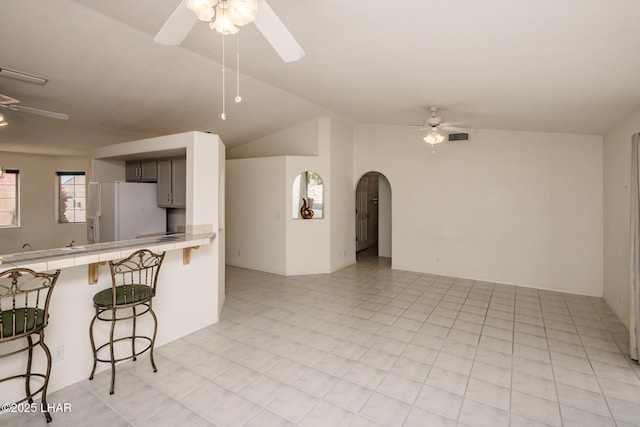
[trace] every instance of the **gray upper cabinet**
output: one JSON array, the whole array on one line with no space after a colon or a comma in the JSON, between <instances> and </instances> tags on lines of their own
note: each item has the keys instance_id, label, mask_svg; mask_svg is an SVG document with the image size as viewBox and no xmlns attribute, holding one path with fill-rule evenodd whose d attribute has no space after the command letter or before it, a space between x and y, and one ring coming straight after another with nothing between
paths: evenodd
<instances>
[{"instance_id":1,"label":"gray upper cabinet","mask_svg":"<svg viewBox=\"0 0 640 427\"><path fill-rule=\"evenodd\" d=\"M172 161L172 180L173 202L173 207L186 207L186 177L187 173L186 166L186 159L177 159Z\"/></svg>"},{"instance_id":2,"label":"gray upper cabinet","mask_svg":"<svg viewBox=\"0 0 640 427\"><path fill-rule=\"evenodd\" d=\"M186 159L172 159L168 160L161 160L157 161L157 196L158 206L163 207L169 207L182 208L186 207Z\"/></svg>"},{"instance_id":3,"label":"gray upper cabinet","mask_svg":"<svg viewBox=\"0 0 640 427\"><path fill-rule=\"evenodd\" d=\"M171 183L172 179L171 166L171 160L162 160L157 162L158 179L157 186L157 198L158 206L163 207L171 207L171 199L172 187Z\"/></svg>"},{"instance_id":4,"label":"gray upper cabinet","mask_svg":"<svg viewBox=\"0 0 640 427\"><path fill-rule=\"evenodd\" d=\"M157 166L155 160L146 160L144 161L135 161L126 163L126 181L131 182L131 181L138 182L157 182Z\"/></svg>"}]
</instances>

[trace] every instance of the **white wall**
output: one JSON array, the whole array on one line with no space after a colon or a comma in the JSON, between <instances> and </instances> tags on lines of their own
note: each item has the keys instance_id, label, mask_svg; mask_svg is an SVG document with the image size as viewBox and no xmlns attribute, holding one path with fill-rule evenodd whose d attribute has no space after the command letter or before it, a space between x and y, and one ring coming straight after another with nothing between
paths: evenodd
<instances>
[{"instance_id":1,"label":"white wall","mask_svg":"<svg viewBox=\"0 0 640 427\"><path fill-rule=\"evenodd\" d=\"M377 171L386 176L393 191L391 226L394 268L477 279L600 296L603 291L603 229L602 136L484 130L473 133L469 142L446 144L436 148L435 154L409 129L400 126L360 125L355 127L353 149L349 146L350 124L325 118L317 120L317 134L308 123L277 134L286 141L318 139L318 156L286 156L285 213L292 209L291 186L296 175L306 169L319 173L325 183L325 217L321 220L293 220L286 215L285 274L305 274L331 271L354 261L343 253L354 254L354 191L358 178L368 171ZM273 138L268 137L247 147L246 155L275 154ZM227 248L233 246L236 238L229 229ZM384 244L383 254L389 255L391 245ZM353 159L353 169L346 163L351 155ZM265 264L281 266L280 260ZM264 255L256 253L254 264ZM349 185L342 185L345 179L350 179ZM244 226L253 227L250 219Z\"/></svg>"},{"instance_id":2,"label":"white wall","mask_svg":"<svg viewBox=\"0 0 640 427\"><path fill-rule=\"evenodd\" d=\"M291 155L296 156L318 156L318 120L315 119L264 137L246 144L233 147L228 149L226 155L228 159L236 159L256 157L279 156Z\"/></svg>"},{"instance_id":3,"label":"white wall","mask_svg":"<svg viewBox=\"0 0 640 427\"><path fill-rule=\"evenodd\" d=\"M470 141L440 145L434 154L410 128L397 126L363 125L355 127L354 150L354 186L360 176L369 171L379 171L387 177L393 190L392 214L393 252L393 268L470 278L598 296L602 295L602 196L602 138L598 136L481 130L471 134Z\"/></svg>"},{"instance_id":4,"label":"white wall","mask_svg":"<svg viewBox=\"0 0 640 427\"><path fill-rule=\"evenodd\" d=\"M605 135L604 140L604 172L603 176L604 194L604 298L622 322L628 329L630 318L630 213L631 137L633 133L640 132L640 111L619 124L615 129Z\"/></svg>"},{"instance_id":5,"label":"white wall","mask_svg":"<svg viewBox=\"0 0 640 427\"><path fill-rule=\"evenodd\" d=\"M335 271L355 262L355 189L351 185L353 173L353 126L349 123L334 118L330 120L330 172L332 185L328 204L330 213L331 253L331 271Z\"/></svg>"},{"instance_id":6,"label":"white wall","mask_svg":"<svg viewBox=\"0 0 640 427\"><path fill-rule=\"evenodd\" d=\"M299 200L292 200L293 181L301 172L310 171L317 173L322 178L324 187L323 192L323 217L309 220L297 218L291 218L288 214L286 220L286 275L317 274L330 272L331 231L330 224L333 218L332 211L331 197L333 193L332 181L330 172L331 122L327 117L314 120L315 128L305 125L307 132L306 138L316 137L317 156L286 156L286 212L292 212L292 206L298 204ZM289 130L296 138L305 139L305 135L301 133L300 127L294 127Z\"/></svg>"},{"instance_id":7,"label":"white wall","mask_svg":"<svg viewBox=\"0 0 640 427\"><path fill-rule=\"evenodd\" d=\"M319 118L266 137L226 152L229 159L242 155L251 158L227 160L227 212L228 224L226 238L227 264L288 275L327 273L355 262L354 227L354 198L351 180L352 174L352 125L337 118ZM324 218L308 220L291 218L290 211L300 202L292 199L292 188L295 178L303 171L312 171L320 175L324 184ZM298 148L292 149L296 142L315 155L298 156L294 155L278 156L283 153L294 154ZM261 200L263 215L252 214L251 198ZM241 196L247 199L239 200Z\"/></svg>"},{"instance_id":8,"label":"white wall","mask_svg":"<svg viewBox=\"0 0 640 427\"><path fill-rule=\"evenodd\" d=\"M310 170L318 173L323 180L325 187L325 206L327 206L328 173L322 164L327 163L317 157L278 156L272 157L228 160L226 164L226 201L227 211L226 262L230 265L285 275L325 273L330 270L329 214L325 208L325 218L308 220L291 218L291 206L298 203L292 200L292 187L294 180L300 172Z\"/></svg>"},{"instance_id":9,"label":"white wall","mask_svg":"<svg viewBox=\"0 0 640 427\"><path fill-rule=\"evenodd\" d=\"M286 205L285 212L292 212L292 205L297 205L300 201L292 199L293 182L301 172L310 171L317 173L322 178L324 186L323 217L318 219L309 219L291 218L291 214L286 216L286 275L316 274L327 273L331 271L331 232L330 223L333 217L331 200L332 188L332 182L329 170L329 162L326 154L316 157L302 157L286 156ZM322 144L321 150L329 150L325 140Z\"/></svg>"},{"instance_id":10,"label":"white wall","mask_svg":"<svg viewBox=\"0 0 640 427\"><path fill-rule=\"evenodd\" d=\"M95 159L90 160L92 164L90 182L101 182L122 181L126 181L126 162L123 160Z\"/></svg>"},{"instance_id":11,"label":"white wall","mask_svg":"<svg viewBox=\"0 0 640 427\"><path fill-rule=\"evenodd\" d=\"M285 176L285 157L269 157L248 159L226 160L226 262L230 265L286 275L286 219L289 211L285 210L286 185Z\"/></svg>"},{"instance_id":12,"label":"white wall","mask_svg":"<svg viewBox=\"0 0 640 427\"><path fill-rule=\"evenodd\" d=\"M220 215L224 212L224 200L219 197L219 191L220 168L224 168L225 160L224 153L218 149L224 146L217 135L208 134L200 132L193 132L193 138L187 145L186 155L187 165L187 202L186 210L187 232L197 233L210 232L218 232Z\"/></svg>"},{"instance_id":13,"label":"white wall","mask_svg":"<svg viewBox=\"0 0 640 427\"><path fill-rule=\"evenodd\" d=\"M218 221L218 233L217 237L218 243L218 315L219 317L221 314L226 297L226 254L225 250L226 246L226 156L224 143L218 143L218 197L219 204Z\"/></svg>"},{"instance_id":14,"label":"white wall","mask_svg":"<svg viewBox=\"0 0 640 427\"><path fill-rule=\"evenodd\" d=\"M20 227L14 228L0 228L0 254L23 252L22 245L29 242L35 250L47 249L64 246L74 239L78 245L86 243L86 223L70 224L58 224L56 213L57 184L56 171L80 171L89 172L90 162L89 157L53 156L7 152L0 152L0 164L7 169L18 169L20 182Z\"/></svg>"}]
</instances>

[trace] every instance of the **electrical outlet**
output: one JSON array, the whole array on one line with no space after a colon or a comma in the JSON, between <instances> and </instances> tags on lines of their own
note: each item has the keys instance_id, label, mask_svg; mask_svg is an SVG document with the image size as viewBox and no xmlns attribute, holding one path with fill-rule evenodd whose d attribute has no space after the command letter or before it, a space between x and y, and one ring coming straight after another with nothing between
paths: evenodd
<instances>
[{"instance_id":1,"label":"electrical outlet","mask_svg":"<svg viewBox=\"0 0 640 427\"><path fill-rule=\"evenodd\" d=\"M53 351L53 362L58 362L63 360L64 358L64 346L60 345L62 346L55 347Z\"/></svg>"}]
</instances>

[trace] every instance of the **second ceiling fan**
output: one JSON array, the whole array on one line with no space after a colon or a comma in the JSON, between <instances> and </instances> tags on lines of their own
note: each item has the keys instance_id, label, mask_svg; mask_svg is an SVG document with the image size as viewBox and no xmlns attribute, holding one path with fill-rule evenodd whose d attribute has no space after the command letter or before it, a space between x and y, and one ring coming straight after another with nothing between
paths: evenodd
<instances>
[{"instance_id":1,"label":"second ceiling fan","mask_svg":"<svg viewBox=\"0 0 640 427\"><path fill-rule=\"evenodd\" d=\"M445 136L448 133L468 130L452 126L449 124L445 123L443 119L437 115L438 107L433 106L429 108L432 116L425 120L422 125L411 125L411 127L416 127L422 130L428 130L427 134L423 139L424 141L432 146L441 143L445 141ZM455 140L466 140L466 138L456 138ZM445 131L445 135L440 132Z\"/></svg>"},{"instance_id":2,"label":"second ceiling fan","mask_svg":"<svg viewBox=\"0 0 640 427\"><path fill-rule=\"evenodd\" d=\"M14 98L1 94L0 95L0 126L4 127L8 125L7 121L1 113L4 111L10 114L15 113L27 113L45 117L62 120L68 120L69 116L66 114L20 105L20 101Z\"/></svg>"},{"instance_id":3,"label":"second ceiling fan","mask_svg":"<svg viewBox=\"0 0 640 427\"><path fill-rule=\"evenodd\" d=\"M276 14L264 0L182 0L174 11L156 35L153 41L165 45L174 46L182 43L199 19L210 23L211 28L225 34L232 34L237 32L237 27L252 22L268 41L284 62L295 62L304 57L305 52Z\"/></svg>"}]
</instances>

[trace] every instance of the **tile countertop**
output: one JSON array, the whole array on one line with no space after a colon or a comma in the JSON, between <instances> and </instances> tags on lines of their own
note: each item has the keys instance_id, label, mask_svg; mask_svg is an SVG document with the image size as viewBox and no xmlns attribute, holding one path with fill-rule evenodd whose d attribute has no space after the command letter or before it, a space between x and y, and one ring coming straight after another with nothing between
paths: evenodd
<instances>
[{"instance_id":1,"label":"tile countertop","mask_svg":"<svg viewBox=\"0 0 640 427\"><path fill-rule=\"evenodd\" d=\"M210 244L215 237L215 233L206 233L202 234L174 234L104 243L81 245L68 248L61 248L2 255L0 259L0 271L17 267L28 268L38 271L44 271L78 266L124 258L138 249L148 249L155 252L169 251Z\"/></svg>"}]
</instances>

